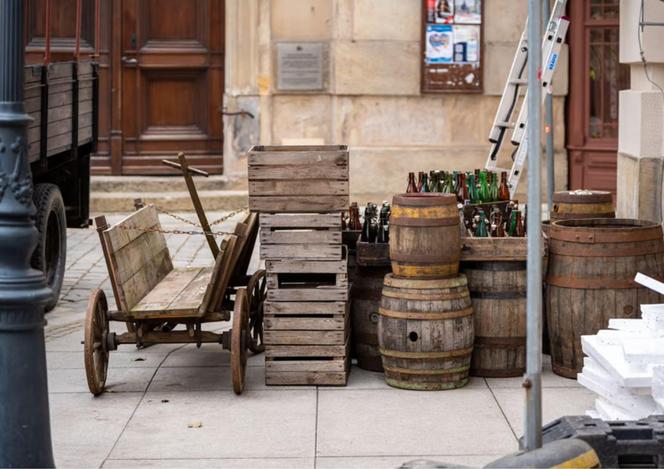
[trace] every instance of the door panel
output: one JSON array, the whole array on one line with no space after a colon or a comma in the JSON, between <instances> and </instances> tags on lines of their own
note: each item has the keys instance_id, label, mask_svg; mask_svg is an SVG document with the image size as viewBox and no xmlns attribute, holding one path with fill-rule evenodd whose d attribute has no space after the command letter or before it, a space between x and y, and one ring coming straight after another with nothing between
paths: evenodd
<instances>
[{"instance_id":1,"label":"door panel","mask_svg":"<svg viewBox=\"0 0 664 469\"><path fill-rule=\"evenodd\" d=\"M173 171L159 163L162 158L171 158L179 151L186 152L191 164L215 173L222 173L223 126L219 110L223 97L223 0L123 0L121 75L122 89L122 174L167 174Z\"/></svg>"},{"instance_id":2,"label":"door panel","mask_svg":"<svg viewBox=\"0 0 664 469\"><path fill-rule=\"evenodd\" d=\"M568 102L567 133L569 165L569 189L590 189L607 190L615 193L618 138L618 99L620 90L629 88L629 67L619 63L619 0L580 0L570 3L571 26L570 31L570 90Z\"/></svg>"}]
</instances>

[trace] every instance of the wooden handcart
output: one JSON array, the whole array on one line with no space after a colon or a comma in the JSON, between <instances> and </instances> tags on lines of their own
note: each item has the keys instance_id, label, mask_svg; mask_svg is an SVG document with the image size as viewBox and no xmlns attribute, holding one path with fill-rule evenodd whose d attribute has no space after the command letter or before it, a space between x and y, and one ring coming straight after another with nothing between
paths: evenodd
<instances>
[{"instance_id":1,"label":"wooden handcart","mask_svg":"<svg viewBox=\"0 0 664 469\"><path fill-rule=\"evenodd\" d=\"M198 267L175 268L160 224L156 206L139 204L135 212L110 228L103 216L95 219L118 310L109 311L105 293L100 289L93 290L90 297L85 322L84 351L86 375L90 392L96 396L104 392L110 352L125 344L141 347L159 343L197 344L218 343L231 352L231 361L233 388L237 395L244 390L248 349L255 353L263 352L263 304L266 294L265 271L259 270L249 277L247 272L258 232L258 214L251 213L219 245L214 265L208 268ZM232 320L232 329L220 333L201 330L204 323ZM126 322L127 332L118 334L110 331L109 321Z\"/></svg>"}]
</instances>

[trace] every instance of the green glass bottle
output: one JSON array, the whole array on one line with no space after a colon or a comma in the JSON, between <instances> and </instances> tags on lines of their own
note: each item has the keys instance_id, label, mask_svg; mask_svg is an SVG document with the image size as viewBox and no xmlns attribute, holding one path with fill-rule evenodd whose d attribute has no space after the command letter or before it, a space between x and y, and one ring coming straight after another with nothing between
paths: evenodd
<instances>
[{"instance_id":1,"label":"green glass bottle","mask_svg":"<svg viewBox=\"0 0 664 469\"><path fill-rule=\"evenodd\" d=\"M425 173L423 173L421 174L422 178L422 183L420 192L425 193L426 193L430 192L429 187L428 179L428 175Z\"/></svg>"},{"instance_id":2,"label":"green glass bottle","mask_svg":"<svg viewBox=\"0 0 664 469\"><path fill-rule=\"evenodd\" d=\"M499 200L499 195L498 197L499 191L498 178L496 173L491 173L491 181L489 187L490 202L494 202Z\"/></svg>"},{"instance_id":3,"label":"green glass bottle","mask_svg":"<svg viewBox=\"0 0 664 469\"><path fill-rule=\"evenodd\" d=\"M477 225L474 233L475 237L489 237L489 232L488 225L485 213L483 210L479 210L477 215L478 219L476 219Z\"/></svg>"},{"instance_id":4,"label":"green glass bottle","mask_svg":"<svg viewBox=\"0 0 664 469\"><path fill-rule=\"evenodd\" d=\"M479 192L479 198L482 203L487 203L491 202L491 200L487 178L487 171L480 171Z\"/></svg>"},{"instance_id":5,"label":"green glass bottle","mask_svg":"<svg viewBox=\"0 0 664 469\"><path fill-rule=\"evenodd\" d=\"M513 237L517 236L517 210L512 210L510 213L509 223L508 230L507 232L508 236Z\"/></svg>"}]
</instances>

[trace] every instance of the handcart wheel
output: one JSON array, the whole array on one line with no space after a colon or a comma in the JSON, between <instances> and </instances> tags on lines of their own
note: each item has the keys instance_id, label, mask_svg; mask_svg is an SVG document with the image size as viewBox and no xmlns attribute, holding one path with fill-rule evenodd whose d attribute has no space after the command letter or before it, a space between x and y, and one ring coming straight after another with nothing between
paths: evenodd
<instances>
[{"instance_id":1,"label":"handcart wheel","mask_svg":"<svg viewBox=\"0 0 664 469\"><path fill-rule=\"evenodd\" d=\"M245 384L247 361L247 348L249 336L248 331L249 322L248 309L248 302L246 289L239 289L236 294L233 316L233 321L231 335L231 361L233 388L237 396L243 392Z\"/></svg>"},{"instance_id":2,"label":"handcart wheel","mask_svg":"<svg viewBox=\"0 0 664 469\"><path fill-rule=\"evenodd\" d=\"M85 319L84 342L84 358L87 381L90 392L96 396L104 393L109 357L109 353L106 341L109 331L108 308L106 297L102 289L94 289L90 295Z\"/></svg>"},{"instance_id":3,"label":"handcart wheel","mask_svg":"<svg viewBox=\"0 0 664 469\"><path fill-rule=\"evenodd\" d=\"M266 271L261 269L255 272L251 277L247 285L247 290L249 297L249 339L248 346L252 353L256 354L261 353L265 350L263 339L264 302L266 298L267 287L266 280Z\"/></svg>"}]
</instances>

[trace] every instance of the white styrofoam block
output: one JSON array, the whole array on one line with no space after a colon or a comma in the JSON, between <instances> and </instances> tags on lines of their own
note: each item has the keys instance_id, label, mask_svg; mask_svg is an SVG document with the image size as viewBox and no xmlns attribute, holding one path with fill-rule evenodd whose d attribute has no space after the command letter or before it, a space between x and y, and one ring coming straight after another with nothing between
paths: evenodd
<instances>
[{"instance_id":1,"label":"white styrofoam block","mask_svg":"<svg viewBox=\"0 0 664 469\"><path fill-rule=\"evenodd\" d=\"M596 419L601 419L601 417L599 413L595 410L594 409L590 409L585 411L585 415L591 418Z\"/></svg>"},{"instance_id":2,"label":"white styrofoam block","mask_svg":"<svg viewBox=\"0 0 664 469\"><path fill-rule=\"evenodd\" d=\"M659 311L655 310L646 309L645 311L642 311L642 317L645 324L649 331L654 335L659 336L664 335L664 310Z\"/></svg>"},{"instance_id":3,"label":"white styrofoam block","mask_svg":"<svg viewBox=\"0 0 664 469\"><path fill-rule=\"evenodd\" d=\"M642 319L609 319L609 329L628 332L642 332L647 331L645 323Z\"/></svg>"},{"instance_id":4,"label":"white styrofoam block","mask_svg":"<svg viewBox=\"0 0 664 469\"><path fill-rule=\"evenodd\" d=\"M601 419L610 421L623 420L637 420L641 418L645 418L621 408L609 402L602 398L597 398L595 402L595 408Z\"/></svg>"},{"instance_id":5,"label":"white styrofoam block","mask_svg":"<svg viewBox=\"0 0 664 469\"><path fill-rule=\"evenodd\" d=\"M635 277L635 282L636 282L660 294L664 295L664 283L661 282L651 277L645 275L641 273L637 273Z\"/></svg>"},{"instance_id":6,"label":"white styrofoam block","mask_svg":"<svg viewBox=\"0 0 664 469\"><path fill-rule=\"evenodd\" d=\"M623 341L623 352L626 360L632 363L638 363L645 366L652 365L664 365L664 337L659 338L644 338L638 339L628 338Z\"/></svg>"},{"instance_id":7,"label":"white styrofoam block","mask_svg":"<svg viewBox=\"0 0 664 469\"><path fill-rule=\"evenodd\" d=\"M582 349L585 354L591 357L612 376L617 379L620 385L626 387L647 387L651 386L651 367L629 362L625 358L623 351L620 335L601 334L605 332L611 332L615 333L619 331L601 331L597 336L581 336Z\"/></svg>"},{"instance_id":8,"label":"white styrofoam block","mask_svg":"<svg viewBox=\"0 0 664 469\"><path fill-rule=\"evenodd\" d=\"M646 416L656 413L658 409L651 395L639 395L631 393L629 389L620 386L616 384L615 380L611 380L607 381L584 370L578 377L578 382L585 387L596 394L600 397L632 414L636 414Z\"/></svg>"},{"instance_id":9,"label":"white styrofoam block","mask_svg":"<svg viewBox=\"0 0 664 469\"><path fill-rule=\"evenodd\" d=\"M652 389L652 394L655 401L659 407L660 411L664 411L664 366L653 366Z\"/></svg>"},{"instance_id":10,"label":"white styrofoam block","mask_svg":"<svg viewBox=\"0 0 664 469\"><path fill-rule=\"evenodd\" d=\"M641 304L640 307L641 312L644 313L648 312L657 313L664 312L664 304Z\"/></svg>"}]
</instances>

